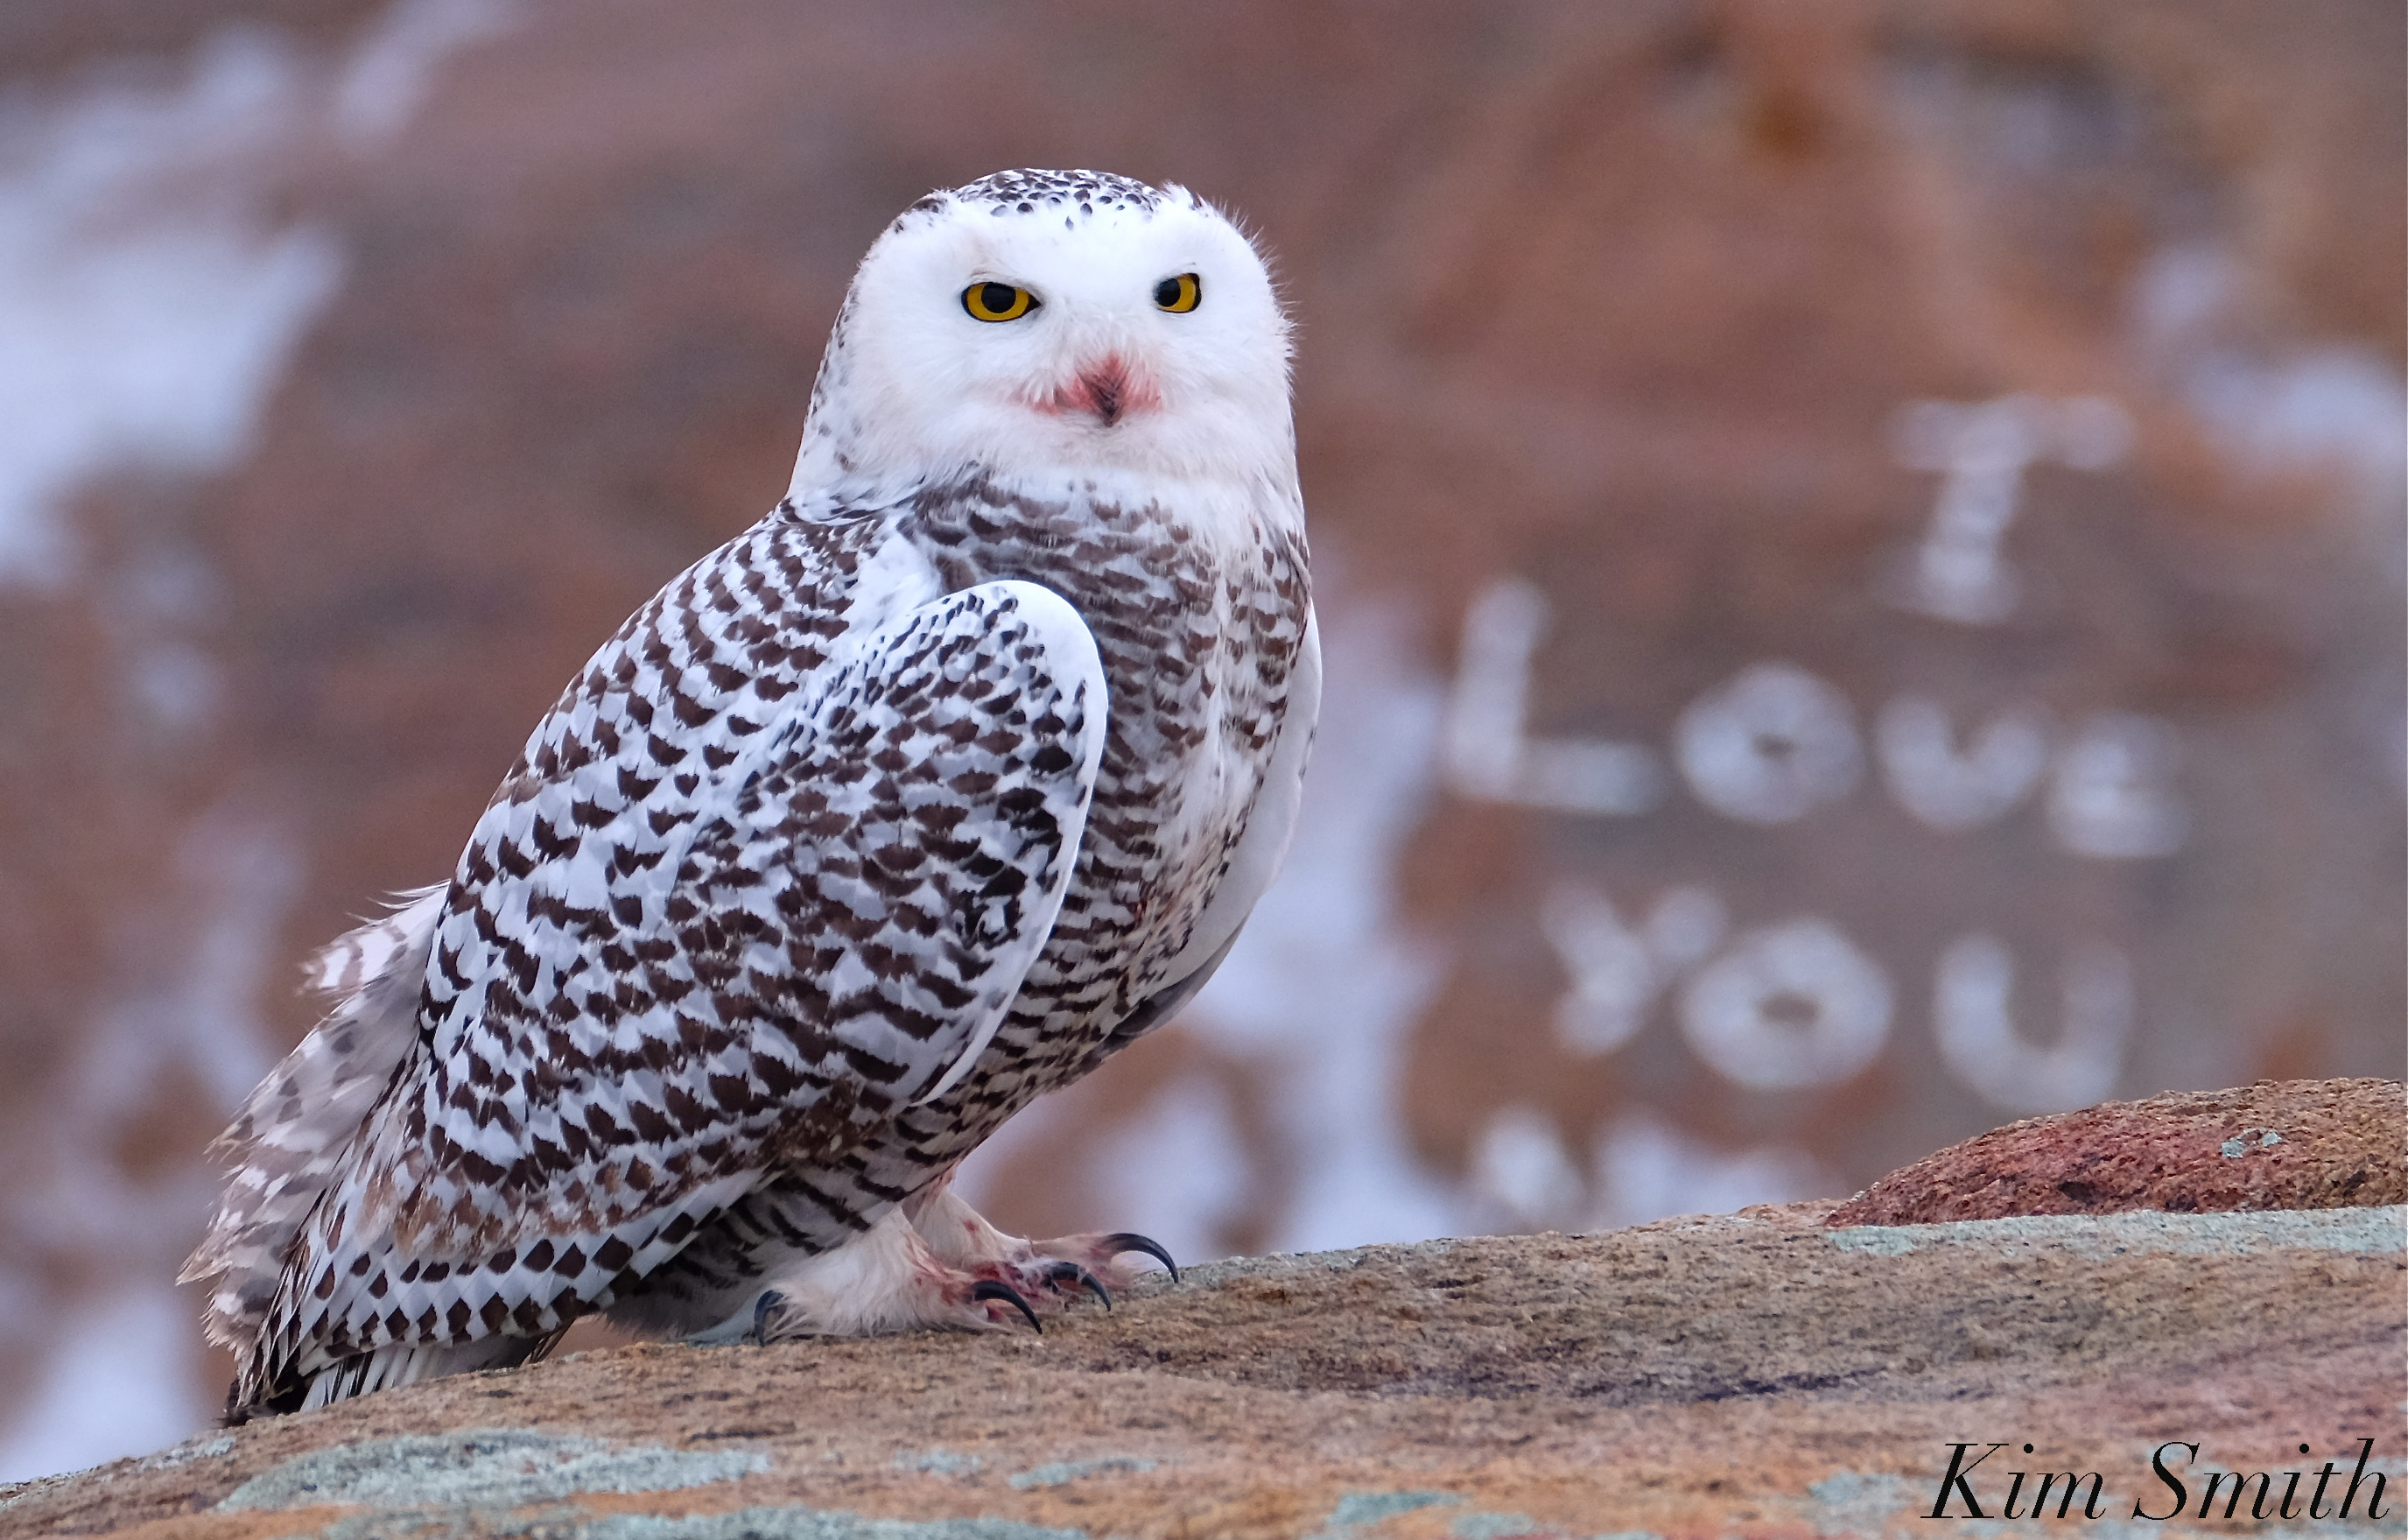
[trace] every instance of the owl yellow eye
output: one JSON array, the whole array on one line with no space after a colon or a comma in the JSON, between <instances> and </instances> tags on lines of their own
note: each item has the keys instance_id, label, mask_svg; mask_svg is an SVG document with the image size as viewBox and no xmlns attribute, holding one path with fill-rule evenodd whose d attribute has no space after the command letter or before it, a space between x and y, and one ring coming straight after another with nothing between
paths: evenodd
<instances>
[{"instance_id":1,"label":"owl yellow eye","mask_svg":"<svg viewBox=\"0 0 2408 1540\"><path fill-rule=\"evenodd\" d=\"M1154 291L1154 301L1159 308L1168 312L1184 313L1196 309L1200 301L1200 280L1197 274L1187 273L1162 281Z\"/></svg>"},{"instance_id":2,"label":"owl yellow eye","mask_svg":"<svg viewBox=\"0 0 2408 1540\"><path fill-rule=\"evenodd\" d=\"M1018 319L1039 306L1035 296L1025 289L999 282L989 281L971 285L963 292L962 304L968 313L981 322L998 323Z\"/></svg>"}]
</instances>

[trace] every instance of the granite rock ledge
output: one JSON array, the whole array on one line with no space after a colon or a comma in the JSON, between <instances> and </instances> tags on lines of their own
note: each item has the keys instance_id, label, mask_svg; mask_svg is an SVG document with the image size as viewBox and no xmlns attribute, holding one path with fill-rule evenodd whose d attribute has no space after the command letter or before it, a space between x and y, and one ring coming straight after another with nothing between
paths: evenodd
<instances>
[{"instance_id":1,"label":"granite rock ledge","mask_svg":"<svg viewBox=\"0 0 2408 1540\"><path fill-rule=\"evenodd\" d=\"M1197 1535L1476 1540L1608 1533L1883 1534L1929 1511L1954 1443L2006 1444L2000 1479L1973 1484L1995 1504L2012 1469L2100 1471L2109 1517L2164 1500L2148 1458L2167 1439L2200 1445L2200 1467L2282 1470L2348 1456L2370 1435L2401 1512L2400 1367L2408 1338L2408 1211L2396 1188L2408 1150L2408 1096L2398 1083L2358 1080L2160 1099L2015 1125L1917 1163L1848 1202L1779 1205L1587 1236L1526 1235L1228 1260L1142 1285L1113 1312L1082 1310L1045 1331L703 1349L652 1344L582 1354L530 1369L442 1381L195 1439L160 1454L0 1490L0 1535L139 1534L147 1540L499 1536L625 1540L965 1540ZM2044 1151L2162 1154L2117 1213L2066 1213L2063 1184L2039 1180ZM2234 1182L2227 1167L2281 1150L2283 1180ZM2269 1206L2255 1198L2340 1193L2352 1162L2372 1173L2319 1206ZM1942 1223L1863 1222L1880 1203ZM1982 1185L1976 1154L2024 1174Z\"/></svg>"}]
</instances>

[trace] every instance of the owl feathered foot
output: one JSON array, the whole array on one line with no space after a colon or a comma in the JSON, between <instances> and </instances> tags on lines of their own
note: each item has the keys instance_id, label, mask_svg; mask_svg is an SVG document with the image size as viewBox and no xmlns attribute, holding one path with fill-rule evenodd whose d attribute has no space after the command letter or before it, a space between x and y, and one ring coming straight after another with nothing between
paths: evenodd
<instances>
[{"instance_id":1,"label":"owl feathered foot","mask_svg":"<svg viewBox=\"0 0 2408 1540\"><path fill-rule=\"evenodd\" d=\"M941 1183L917 1195L904 1206L911 1224L936 1258L976 1276L1006 1285L1041 1306L1063 1307L1084 1293L1091 1293L1109 1310L1112 1305L1111 1290L1126 1288L1138 1274L1120 1259L1138 1254L1158 1260L1177 1282L1178 1267L1166 1249L1148 1237L1132 1232L1092 1233L1044 1240L1027 1240L1000 1231Z\"/></svg>"},{"instance_id":2,"label":"owl feathered foot","mask_svg":"<svg viewBox=\"0 0 2408 1540\"><path fill-rule=\"evenodd\" d=\"M774 1288L764 1291L755 1302L752 1328L747 1339L757 1346L821 1334L808 1319L800 1319L785 1293ZM1040 1320L1026 1300L1011 1286L990 1280L979 1280L970 1287L970 1298L974 1304L994 1302L1005 1303L1018 1311L1039 1334L1043 1333Z\"/></svg>"},{"instance_id":3,"label":"owl feathered foot","mask_svg":"<svg viewBox=\"0 0 2408 1540\"><path fill-rule=\"evenodd\" d=\"M1136 1274L1117 1259L1136 1252L1160 1260L1176 1282L1179 1271L1166 1250L1149 1238L1130 1232L1072 1236L1042 1241L1020 1240L996 1231L996 1245L979 1256L953 1259L974 1274L1010 1288L1016 1297L1024 1292L1050 1304L1066 1304L1084 1293L1093 1295L1108 1311L1114 1307L1111 1288L1125 1288Z\"/></svg>"},{"instance_id":4,"label":"owl feathered foot","mask_svg":"<svg viewBox=\"0 0 2408 1540\"><path fill-rule=\"evenodd\" d=\"M1016 1317L1041 1332L1042 1315L1068 1309L1072 1301L1090 1295L1110 1310L1114 1289L1126 1288L1137 1274L1120 1259L1138 1254L1158 1260L1177 1277L1177 1269L1167 1250L1147 1237L1125 1231L1030 1241L1001 1232L941 1185L914 1197L844 1246L798 1260L767 1279L749 1312L695 1339L769 1344L817 1336L856 1336L930 1327L984 1331L1012 1326Z\"/></svg>"},{"instance_id":5,"label":"owl feathered foot","mask_svg":"<svg viewBox=\"0 0 2408 1540\"><path fill-rule=\"evenodd\" d=\"M766 1345L818 1336L865 1336L927 1328L989 1331L1016 1324L1016 1317L1037 1325L1038 1313L1016 1287L953 1264L936 1254L897 1209L850 1243L830 1251L800 1259L767 1277L749 1312L696 1337L697 1342L746 1340Z\"/></svg>"}]
</instances>

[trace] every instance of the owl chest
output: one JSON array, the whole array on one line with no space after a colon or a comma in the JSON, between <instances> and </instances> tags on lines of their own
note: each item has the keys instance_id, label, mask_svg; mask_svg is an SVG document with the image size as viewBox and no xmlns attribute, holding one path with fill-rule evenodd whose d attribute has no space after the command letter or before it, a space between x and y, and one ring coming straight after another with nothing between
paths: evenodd
<instances>
[{"instance_id":1,"label":"owl chest","mask_svg":"<svg viewBox=\"0 0 2408 1540\"><path fill-rule=\"evenodd\" d=\"M1141 987L1147 962L1175 955L1218 879L1257 795L1283 717L1287 682L1302 637L1308 597L1300 542L1273 538L1263 519L1184 518L1159 504L1133 509L1094 501L1050 504L982 491L924 512L915 532L948 589L1007 577L1041 583L1071 601L1094 636L1108 683L1108 738L1078 862L1053 943L1030 980L1116 977Z\"/></svg>"},{"instance_id":2,"label":"owl chest","mask_svg":"<svg viewBox=\"0 0 2408 1540\"><path fill-rule=\"evenodd\" d=\"M1059 578L1096 635L1109 693L1109 735L1072 882L1053 941L1029 983L1041 993L1059 986L1104 1017L1112 1017L1160 986L1159 966L1180 953L1219 883L1260 793L1281 725L1302 614L1289 618L1270 586L1231 582L1227 575L1168 565L1143 592ZM1096 989L1109 989L1110 1000L1089 1000Z\"/></svg>"},{"instance_id":3,"label":"owl chest","mask_svg":"<svg viewBox=\"0 0 2408 1540\"><path fill-rule=\"evenodd\" d=\"M1165 626L1153 646L1111 643L1103 649L1110 700L1109 735L1066 912L1084 923L1063 930L1079 944L1056 950L1060 959L1082 955L1102 969L1124 968L1130 955L1170 955L1185 943L1184 929L1206 900L1260 789L1278 703L1264 688L1260 673L1214 639L1211 626Z\"/></svg>"}]
</instances>

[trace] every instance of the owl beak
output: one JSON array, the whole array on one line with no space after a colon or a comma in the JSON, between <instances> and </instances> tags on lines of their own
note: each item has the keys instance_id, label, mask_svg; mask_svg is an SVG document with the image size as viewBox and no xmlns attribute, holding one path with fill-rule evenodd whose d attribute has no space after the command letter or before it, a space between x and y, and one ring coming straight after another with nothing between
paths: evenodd
<instances>
[{"instance_id":1,"label":"owl beak","mask_svg":"<svg viewBox=\"0 0 2408 1540\"><path fill-rule=\"evenodd\" d=\"M1160 394L1150 380L1135 370L1116 353L1081 368L1068 383L1057 386L1041 407L1055 415L1078 412L1092 415L1105 427L1113 426L1131 414L1160 408Z\"/></svg>"}]
</instances>

